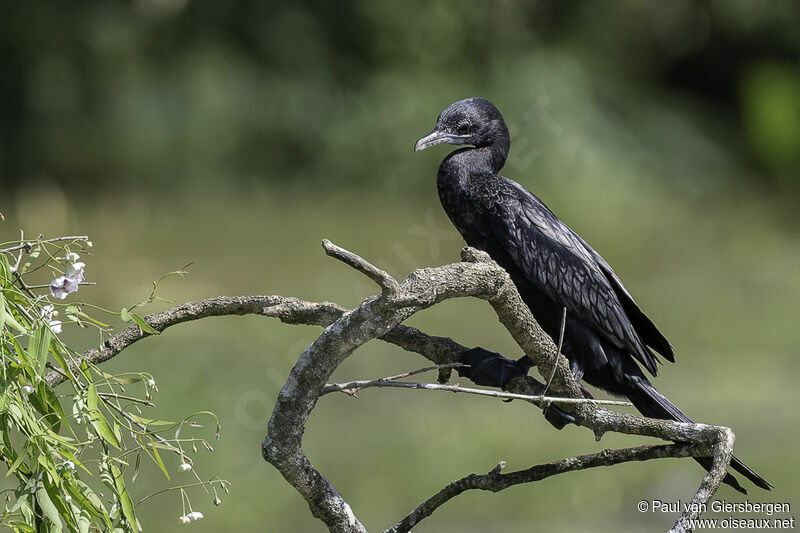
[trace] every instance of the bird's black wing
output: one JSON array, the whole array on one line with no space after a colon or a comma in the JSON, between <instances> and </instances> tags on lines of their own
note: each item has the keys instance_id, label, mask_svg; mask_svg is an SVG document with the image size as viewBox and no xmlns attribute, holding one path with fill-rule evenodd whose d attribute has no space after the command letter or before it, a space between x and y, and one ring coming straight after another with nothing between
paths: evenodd
<instances>
[{"instance_id":1,"label":"bird's black wing","mask_svg":"<svg viewBox=\"0 0 800 533\"><path fill-rule=\"evenodd\" d=\"M613 274L606 262L598 263L599 255L585 245L583 240L561 221L534 195L513 181L496 176L491 186L491 201L487 203L486 195L473 188L475 203L482 204L489 228L527 279L531 283L612 344L632 354L655 376L657 358L646 346L628 315L619 295L618 290L632 300L620 281L615 291L615 274L610 278L604 271L604 267Z\"/></svg>"},{"instance_id":2,"label":"bird's black wing","mask_svg":"<svg viewBox=\"0 0 800 533\"><path fill-rule=\"evenodd\" d=\"M649 346L670 361L674 363L674 348L646 315L640 309L630 293L608 263L583 239L579 235L575 234L585 248L592 256L615 291L629 319L642 340Z\"/></svg>"}]
</instances>

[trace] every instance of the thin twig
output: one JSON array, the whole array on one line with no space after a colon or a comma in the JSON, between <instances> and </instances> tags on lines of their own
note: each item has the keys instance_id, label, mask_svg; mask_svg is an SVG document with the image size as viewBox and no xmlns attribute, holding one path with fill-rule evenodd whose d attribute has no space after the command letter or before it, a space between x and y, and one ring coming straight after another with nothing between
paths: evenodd
<instances>
[{"instance_id":1,"label":"thin twig","mask_svg":"<svg viewBox=\"0 0 800 533\"><path fill-rule=\"evenodd\" d=\"M35 244L43 243L47 243L71 240L81 240L86 241L88 240L88 236L81 235L83 236L66 236L42 240L37 240L26 242L4 249L0 249L0 253L4 253L19 250L26 248Z\"/></svg>"},{"instance_id":2,"label":"thin twig","mask_svg":"<svg viewBox=\"0 0 800 533\"><path fill-rule=\"evenodd\" d=\"M29 289L39 289L48 288L51 286L48 284L41 284L37 285L27 285L26 288ZM81 282L77 285L84 286L95 286L97 282Z\"/></svg>"},{"instance_id":3,"label":"thin twig","mask_svg":"<svg viewBox=\"0 0 800 533\"><path fill-rule=\"evenodd\" d=\"M394 381L408 377L431 371L449 368L450 369L463 367L467 367L470 365L458 362L453 363L441 364L440 365L430 366L396 375L380 378L375 381Z\"/></svg>"},{"instance_id":4,"label":"thin twig","mask_svg":"<svg viewBox=\"0 0 800 533\"><path fill-rule=\"evenodd\" d=\"M320 396L334 392L341 392L356 391L369 388L395 388L414 389L471 394L495 398L523 400L539 406L550 403L563 404L585 404L623 406L632 406L629 402L613 400L601 400L586 398L565 398L536 395L530 395L491 390L479 389L454 385L445 385L434 383L391 381L383 379L353 381L344 383L328 384L321 389Z\"/></svg>"},{"instance_id":5,"label":"thin twig","mask_svg":"<svg viewBox=\"0 0 800 533\"><path fill-rule=\"evenodd\" d=\"M129 401L151 407L155 407L154 403L150 401L128 396L115 393L108 393L98 392L98 396L105 399L113 399L120 400Z\"/></svg>"},{"instance_id":6,"label":"thin twig","mask_svg":"<svg viewBox=\"0 0 800 533\"><path fill-rule=\"evenodd\" d=\"M559 336L555 358L556 358L553 362L553 369L545 385L542 395L546 395L552 382L558 368L558 364L557 358L561 355L562 351L566 322L567 308L563 307L562 317ZM546 414L548 406L545 406L544 411Z\"/></svg>"},{"instance_id":7,"label":"thin twig","mask_svg":"<svg viewBox=\"0 0 800 533\"><path fill-rule=\"evenodd\" d=\"M192 464L193 462L190 457L186 456L181 449L173 445L166 439L157 433L149 429L146 425L139 422L123 409L110 402L106 402L105 405L112 408L115 411L121 415L148 435L153 437L167 449L179 455L186 462Z\"/></svg>"}]
</instances>

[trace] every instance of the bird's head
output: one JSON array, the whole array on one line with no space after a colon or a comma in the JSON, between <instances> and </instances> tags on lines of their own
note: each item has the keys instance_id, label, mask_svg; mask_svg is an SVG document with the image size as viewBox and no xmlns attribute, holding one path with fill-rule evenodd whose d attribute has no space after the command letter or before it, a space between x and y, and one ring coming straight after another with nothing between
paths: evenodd
<instances>
[{"instance_id":1,"label":"bird's head","mask_svg":"<svg viewBox=\"0 0 800 533\"><path fill-rule=\"evenodd\" d=\"M438 117L436 126L432 132L418 140L414 147L415 153L432 146L445 143L457 145L462 144L468 144L476 147L489 146L494 144L507 145L509 136L503 117L494 105L486 99L475 97L456 102L447 107Z\"/></svg>"}]
</instances>

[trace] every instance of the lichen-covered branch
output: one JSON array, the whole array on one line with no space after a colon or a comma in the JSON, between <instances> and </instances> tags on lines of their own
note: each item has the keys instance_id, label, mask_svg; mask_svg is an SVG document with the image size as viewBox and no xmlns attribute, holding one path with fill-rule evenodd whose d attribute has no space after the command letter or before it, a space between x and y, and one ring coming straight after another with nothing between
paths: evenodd
<instances>
[{"instance_id":1,"label":"lichen-covered branch","mask_svg":"<svg viewBox=\"0 0 800 533\"><path fill-rule=\"evenodd\" d=\"M401 323L415 313L451 298L472 297L484 299L492 306L498 318L543 376L552 376L551 392L564 399L559 401L560 408L574 417L577 424L591 429L598 439L607 431L655 437L680 444L618 450L567 459L508 474L501 474L499 468L482 476L472 475L452 483L419 506L413 513L387 531L407 531L448 500L469 489L499 490L515 484L539 480L559 473L628 461L660 457L713 456L713 465L689 505L670 531L686 532L689 523L717 489L725 475L732 454L734 435L728 428L699 424L650 419L614 412L584 398L565 358L535 320L506 272L482 252L467 248L462 253L463 262L416 270L401 283L356 254L324 240L325 252L369 277L381 287L381 294L368 298L351 311L331 302L311 302L280 296L219 297L186 304L144 317L145 323L159 332L179 323L214 316L254 314L275 317L289 324L315 324L326 328L300 356L280 392L262 444L262 454L305 499L315 517L323 521L331 532L363 532L367 531L345 499L306 457L301 446L305 425L320 396L331 391L383 386L360 381L325 386L335 369L356 349L372 339L381 339L420 354L440 367L440 381L445 382L458 355L467 348L448 338L431 336ZM109 338L101 348L87 351L81 358L95 365L107 361L149 334L135 324ZM540 396L546 386L531 376L521 376L507 384L504 392L483 391L479 394L527 400L542 406L554 400ZM389 380L390 386L447 390L454 388ZM63 372L52 370L45 379L53 386L66 380Z\"/></svg>"},{"instance_id":2,"label":"lichen-covered branch","mask_svg":"<svg viewBox=\"0 0 800 533\"><path fill-rule=\"evenodd\" d=\"M145 316L143 321L159 332L181 323L212 317L255 314L279 318L283 323L317 325L326 327L344 314L345 308L330 302L310 302L291 297L251 295L235 297L222 296L185 304ZM381 338L410 352L415 352L437 364L450 363L465 347L449 338L429 335L413 327L400 325L384 334ZM143 338L153 336L134 324L107 339L99 349L90 349L82 355L82 359L92 364L102 363L118 355L125 349ZM51 386L60 385L66 378L63 372L54 369L47 374L46 379ZM444 368L440 373L440 381L445 382L450 373L450 368ZM72 372L76 371L80 361L69 364Z\"/></svg>"},{"instance_id":3,"label":"lichen-covered branch","mask_svg":"<svg viewBox=\"0 0 800 533\"><path fill-rule=\"evenodd\" d=\"M419 505L409 514L393 526L385 530L384 533L405 533L409 531L423 519L429 516L449 500L469 490L479 490L498 492L513 486L542 480L558 474L603 466L610 466L627 462L664 458L692 457L701 454L708 453L708 447L695 444L680 443L667 445L653 445L622 449L607 449L601 452L573 457L531 467L527 469L503 474L502 470L506 464L502 462L486 474L471 474L449 484Z\"/></svg>"},{"instance_id":4,"label":"lichen-covered branch","mask_svg":"<svg viewBox=\"0 0 800 533\"><path fill-rule=\"evenodd\" d=\"M394 290L385 289L395 284L383 279L383 295L370 298L332 324L301 356L282 389L272 415L262 449L265 459L272 463L307 501L314 515L323 520L332 532L364 531L352 510L333 487L308 461L302 451L301 440L306 421L324 388L327 379L352 351L372 338L380 337L416 312L450 298L476 297L488 300L501 322L543 375L553 375L552 388L560 395L572 398L583 398L579 385L572 377L568 363L536 321L506 273L484 253L467 248L462 255L464 262L416 270ZM561 406L564 410L574 416L578 424L592 429L597 437L608 431L651 436L674 441L696 444L695 454L706 454L713 445L715 467L705 478L693 501L707 501L722 481L717 468L724 471L731 457L729 448L718 444L733 438L730 430L713 426L648 419L613 412L585 402ZM527 395L530 388L541 390L543 385L526 376L512 381L508 390ZM674 527L674 531L683 531L688 520L696 516L696 510L687 509ZM354 259L352 253L345 262L362 271L367 261Z\"/></svg>"}]
</instances>

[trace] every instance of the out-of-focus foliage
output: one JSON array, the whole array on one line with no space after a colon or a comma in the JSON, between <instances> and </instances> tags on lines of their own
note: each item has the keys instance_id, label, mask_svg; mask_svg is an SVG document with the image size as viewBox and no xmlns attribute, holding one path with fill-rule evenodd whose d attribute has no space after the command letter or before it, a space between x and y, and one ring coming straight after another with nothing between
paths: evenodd
<instances>
[{"instance_id":1,"label":"out-of-focus foliage","mask_svg":"<svg viewBox=\"0 0 800 533\"><path fill-rule=\"evenodd\" d=\"M749 1L594 2L505 0L501 2L379 2L271 1L209 2L182 0L117 1L56 3L4 2L0 16L0 180L17 183L44 175L63 184L97 187L262 180L281 183L299 180L344 183L394 179L394 172L376 172L377 167L402 170L411 131L418 127L419 119L461 97L480 94L493 100L511 117L547 94L553 114L581 125L586 113L641 118L627 123L631 137L672 149L687 127L698 127L754 170L747 176L770 178L786 186L795 183L800 155L799 110L800 4L791 0ZM688 109L704 122L683 124ZM588 109L568 104L581 99Z\"/></svg>"}]
</instances>

